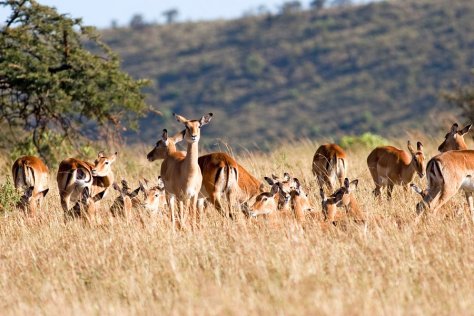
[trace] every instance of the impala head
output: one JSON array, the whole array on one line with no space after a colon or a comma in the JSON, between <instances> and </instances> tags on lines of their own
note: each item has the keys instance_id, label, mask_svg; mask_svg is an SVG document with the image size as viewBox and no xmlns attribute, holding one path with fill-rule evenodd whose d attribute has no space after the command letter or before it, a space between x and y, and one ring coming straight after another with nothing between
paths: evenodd
<instances>
[{"instance_id":1,"label":"impala head","mask_svg":"<svg viewBox=\"0 0 474 316\"><path fill-rule=\"evenodd\" d=\"M407 146L409 151L412 156L412 164L414 164L415 169L420 178L424 178L425 166L425 157L423 151L423 146L421 142L417 142L417 150L415 151L412 146L410 141L408 141Z\"/></svg>"},{"instance_id":2,"label":"impala head","mask_svg":"<svg viewBox=\"0 0 474 316\"><path fill-rule=\"evenodd\" d=\"M291 194L291 201L294 208L297 206L303 211L312 211L313 209L310 204L309 201L307 194L304 192L300 184L300 182L297 178L293 178L293 182L295 183L295 189L291 191L290 196Z\"/></svg>"},{"instance_id":3,"label":"impala head","mask_svg":"<svg viewBox=\"0 0 474 316\"><path fill-rule=\"evenodd\" d=\"M144 194L144 200L143 205L147 210L152 211L157 211L164 205L165 201L165 191L164 184L162 180L161 175L158 180L156 185L150 188L148 180L144 179L144 183L139 182L140 188Z\"/></svg>"},{"instance_id":4,"label":"impala head","mask_svg":"<svg viewBox=\"0 0 474 316\"><path fill-rule=\"evenodd\" d=\"M272 178L264 177L267 183L272 186L276 184L279 188L279 205L278 205L280 209L288 206L291 198L291 191L296 189L296 185L293 179L290 177L289 173L285 172L283 178L280 178L272 174Z\"/></svg>"},{"instance_id":5,"label":"impala head","mask_svg":"<svg viewBox=\"0 0 474 316\"><path fill-rule=\"evenodd\" d=\"M174 112L174 116L178 122L184 124L185 128L185 133L184 138L187 143L194 143L199 141L200 137L200 128L205 125L209 123L212 119L213 113L208 113L207 115L203 116L198 120L189 120L182 116L175 113Z\"/></svg>"},{"instance_id":6,"label":"impala head","mask_svg":"<svg viewBox=\"0 0 474 316\"><path fill-rule=\"evenodd\" d=\"M438 148L439 152L444 152L452 150L464 150L468 148L464 140L464 135L470 131L472 124L467 125L462 129L458 131L458 124L454 123L451 128L450 132L446 133L445 139Z\"/></svg>"},{"instance_id":7,"label":"impala head","mask_svg":"<svg viewBox=\"0 0 474 316\"><path fill-rule=\"evenodd\" d=\"M423 190L413 183L411 183L410 186L414 192L418 193L422 198L423 200L416 204L416 211L418 215L419 215L425 211L428 207L427 202L426 204L425 199L427 195L427 190Z\"/></svg>"},{"instance_id":8,"label":"impala head","mask_svg":"<svg viewBox=\"0 0 474 316\"><path fill-rule=\"evenodd\" d=\"M92 176L97 177L104 177L108 175L111 170L111 166L115 161L118 153L116 151L113 155L109 156L105 156L103 152L99 152L98 157L95 161L95 163L94 168L90 171L92 172Z\"/></svg>"},{"instance_id":9,"label":"impala head","mask_svg":"<svg viewBox=\"0 0 474 316\"><path fill-rule=\"evenodd\" d=\"M262 215L269 214L278 210L279 192L279 184L273 184L270 192L265 192L258 195L254 203L251 207L249 213L250 216L255 217Z\"/></svg>"},{"instance_id":10,"label":"impala head","mask_svg":"<svg viewBox=\"0 0 474 316\"><path fill-rule=\"evenodd\" d=\"M179 142L183 139L184 135L184 131L180 132L172 137L169 136L167 129L163 129L162 133L161 138L156 144L154 148L147 154L147 159L151 162L160 159L165 159L169 152L177 150L175 144Z\"/></svg>"},{"instance_id":11,"label":"impala head","mask_svg":"<svg viewBox=\"0 0 474 316\"><path fill-rule=\"evenodd\" d=\"M326 196L323 189L320 187L320 194L322 202L322 208L325 219L327 219L328 213L335 208L349 205L350 201L350 194L356 189L358 185L358 181L357 179L350 182L348 178L345 178L344 182L344 186L338 189L332 194L330 196Z\"/></svg>"}]
</instances>

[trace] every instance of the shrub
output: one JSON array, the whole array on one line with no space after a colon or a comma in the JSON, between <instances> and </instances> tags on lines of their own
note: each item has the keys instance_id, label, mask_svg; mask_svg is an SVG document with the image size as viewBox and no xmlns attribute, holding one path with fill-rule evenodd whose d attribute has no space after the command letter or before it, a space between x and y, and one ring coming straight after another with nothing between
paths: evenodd
<instances>
[{"instance_id":1,"label":"shrub","mask_svg":"<svg viewBox=\"0 0 474 316\"><path fill-rule=\"evenodd\" d=\"M10 179L7 179L7 180L4 184L0 185L0 212L6 212L13 211L20 200L21 196L15 188L13 184Z\"/></svg>"},{"instance_id":2,"label":"shrub","mask_svg":"<svg viewBox=\"0 0 474 316\"><path fill-rule=\"evenodd\" d=\"M379 135L374 134L369 132L363 134L358 136L344 136L340 139L339 143L344 149L359 147L364 147L371 148L388 144L388 140Z\"/></svg>"}]
</instances>

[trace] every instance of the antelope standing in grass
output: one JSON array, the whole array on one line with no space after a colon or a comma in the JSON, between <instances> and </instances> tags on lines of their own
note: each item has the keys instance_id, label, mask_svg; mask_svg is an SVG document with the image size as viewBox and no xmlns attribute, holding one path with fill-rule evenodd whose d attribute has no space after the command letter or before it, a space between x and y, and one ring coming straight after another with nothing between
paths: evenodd
<instances>
[{"instance_id":1,"label":"antelope standing in grass","mask_svg":"<svg viewBox=\"0 0 474 316\"><path fill-rule=\"evenodd\" d=\"M347 159L344 150L336 144L324 144L319 147L313 157L312 171L318 182L320 188L327 187L330 192L333 192L336 187L336 182L338 181L340 186L342 186L347 173Z\"/></svg>"},{"instance_id":2,"label":"antelope standing in grass","mask_svg":"<svg viewBox=\"0 0 474 316\"><path fill-rule=\"evenodd\" d=\"M264 190L263 184L249 173L246 169L239 164L231 157L225 153L218 152L205 155L198 158L198 163L201 170L203 179L202 181L201 192L204 196L208 196L211 202L222 215L225 215L222 206L222 197L224 194L230 207L233 203L232 198L234 195L238 203L244 203ZM176 147L176 143L182 141L185 131L178 133L172 137L168 136L168 132L164 130L162 135L162 139L158 141L155 147L147 156L148 160L152 161L160 159L166 160L168 156L184 157L187 152L177 151Z\"/></svg>"},{"instance_id":3,"label":"antelope standing in grass","mask_svg":"<svg viewBox=\"0 0 474 316\"><path fill-rule=\"evenodd\" d=\"M338 208L345 208L345 213L351 215L354 219L358 221L365 222L365 217L358 204L353 192L357 188L358 180L354 180L350 182L348 178L345 178L343 186L338 189L333 193L330 196L326 196L323 189L320 187L320 194L322 202L322 208L325 221L335 224L336 220L337 212Z\"/></svg>"},{"instance_id":4,"label":"antelope standing in grass","mask_svg":"<svg viewBox=\"0 0 474 316\"><path fill-rule=\"evenodd\" d=\"M34 216L36 212L38 205L41 206L43 199L49 191L49 186L48 182L49 176L49 172L48 168L41 159L33 156L24 156L17 159L12 166L12 173L14 185L17 190L23 194L20 202L18 206L26 211L29 215Z\"/></svg>"},{"instance_id":5,"label":"antelope standing in grass","mask_svg":"<svg viewBox=\"0 0 474 316\"><path fill-rule=\"evenodd\" d=\"M422 178L424 177L424 165L425 157L423 151L423 146L420 141L417 144L417 149L415 152L409 140L407 147L408 147L409 153L397 148L390 146L378 147L371 152L368 157L367 160L368 167L376 187L374 191L375 197L380 196L382 187L387 186L387 194L389 199L391 198L394 185L403 185L406 189L416 173Z\"/></svg>"},{"instance_id":6,"label":"antelope standing in grass","mask_svg":"<svg viewBox=\"0 0 474 316\"><path fill-rule=\"evenodd\" d=\"M474 184L474 150L454 150L442 153L434 157L428 162L426 170L428 186L427 190L422 190L414 184L411 185L414 191L418 193L422 196L423 200L417 204L416 209L418 214L422 213L427 209L435 213L461 189L464 191L473 222L474 220L474 204L473 200Z\"/></svg>"},{"instance_id":7,"label":"antelope standing in grass","mask_svg":"<svg viewBox=\"0 0 474 316\"><path fill-rule=\"evenodd\" d=\"M111 167L117 158L117 153L110 156L105 156L101 151L94 163L94 164L74 158L69 158L64 160L60 163L57 175L57 180L62 209L67 216L72 206L81 201L84 195L89 195L94 203L98 201L104 197L114 181L114 175ZM92 211L96 208L89 207L88 210ZM89 190L87 194L83 193L85 189Z\"/></svg>"},{"instance_id":8,"label":"antelope standing in grass","mask_svg":"<svg viewBox=\"0 0 474 316\"><path fill-rule=\"evenodd\" d=\"M462 129L458 131L458 124L454 123L451 128L451 131L446 134L445 139L439 146L438 149L441 152L446 152L452 150L467 150L468 148L464 140L464 136L469 132L472 126L471 124L467 125Z\"/></svg>"},{"instance_id":9,"label":"antelope standing in grass","mask_svg":"<svg viewBox=\"0 0 474 316\"><path fill-rule=\"evenodd\" d=\"M152 151L147 156L148 160L152 161L158 158L162 154L164 159L161 166L161 174L165 187L166 192L170 195L170 205L172 212L172 221L175 222L175 198L179 203L180 217L184 215L183 212L184 207L189 210L192 225L194 225L194 220L198 220L197 207L197 202L202 183L202 176L198 161L198 144L200 137L200 131L201 127L209 123L212 118L212 112L196 120L189 120L180 115L174 114L177 121L185 125L185 129L181 135L187 143L187 152L185 153L176 151L174 141L168 142L168 134L166 130L163 131L162 139Z\"/></svg>"}]
</instances>

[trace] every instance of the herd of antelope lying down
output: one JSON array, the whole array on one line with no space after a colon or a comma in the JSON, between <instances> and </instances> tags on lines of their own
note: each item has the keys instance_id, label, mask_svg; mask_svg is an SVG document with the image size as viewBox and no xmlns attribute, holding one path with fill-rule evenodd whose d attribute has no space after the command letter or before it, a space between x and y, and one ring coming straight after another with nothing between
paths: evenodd
<instances>
[{"instance_id":1,"label":"herd of antelope lying down","mask_svg":"<svg viewBox=\"0 0 474 316\"><path fill-rule=\"evenodd\" d=\"M301 224L307 216L322 212L325 222L335 224L339 215L344 217L349 215L356 221L365 222L365 216L352 192L357 188L358 179L350 181L347 176L349 167L346 152L336 144L326 144L319 147L313 157L312 171L320 187L321 207L312 206L299 180L286 173L280 178L274 175L264 179L270 185L269 189L226 153L216 152L198 157L198 146L201 128L211 121L214 114L210 113L197 120L189 120L182 116L173 114L177 121L184 125L185 129L171 137L165 128L161 138L147 156L148 161L162 160L160 173L155 184L145 180L139 181L138 188L132 189L124 179L120 185L115 182L113 166L118 154L105 155L101 152L93 163L73 158L65 159L60 163L56 178L62 207L66 218L71 217L93 218L100 200L114 188L118 195L110 209L112 216L130 216L136 208L143 208L152 213L166 214L172 222L181 225L189 220L192 226L197 223L205 204L212 204L219 213L232 218L241 212L248 217L279 218L292 218ZM418 141L415 148L409 141L407 146L408 152L392 146L377 147L368 155L367 164L375 185L373 193L377 197L381 195L381 188L386 187L389 200L395 185L411 188L423 198L416 206L416 212L420 214L427 210L435 212L461 189L465 192L472 219L474 220L474 209L472 193L474 189L474 150L468 150L463 137L469 132L471 124L461 129L454 124L439 147L440 153L428 161L425 168L425 157L422 143ZM17 159L12 166L14 185L22 196L18 206L33 217L48 192L48 168L41 159L33 156L25 156ZM422 189L411 183L416 173L420 178L427 177L427 188ZM187 151L177 151L176 144L184 140L187 146Z\"/></svg>"}]
</instances>

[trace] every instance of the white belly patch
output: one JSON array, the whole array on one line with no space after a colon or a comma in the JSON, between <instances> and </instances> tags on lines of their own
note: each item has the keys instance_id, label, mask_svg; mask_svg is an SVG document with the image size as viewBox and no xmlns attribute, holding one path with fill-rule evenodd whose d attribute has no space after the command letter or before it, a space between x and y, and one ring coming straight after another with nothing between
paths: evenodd
<instances>
[{"instance_id":1,"label":"white belly patch","mask_svg":"<svg viewBox=\"0 0 474 316\"><path fill-rule=\"evenodd\" d=\"M474 179L469 175L463 179L463 180L461 184L461 189L465 190L463 191L474 192Z\"/></svg>"}]
</instances>

